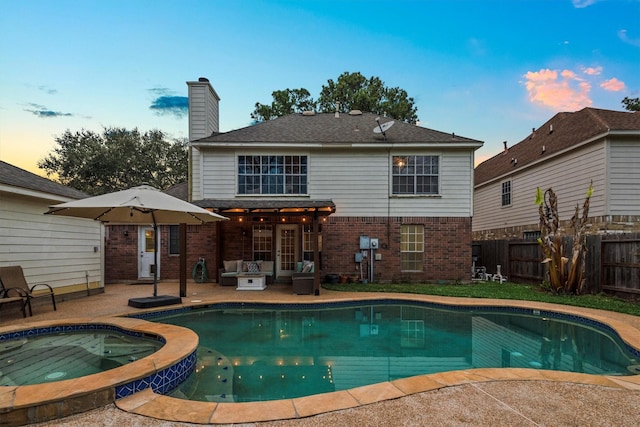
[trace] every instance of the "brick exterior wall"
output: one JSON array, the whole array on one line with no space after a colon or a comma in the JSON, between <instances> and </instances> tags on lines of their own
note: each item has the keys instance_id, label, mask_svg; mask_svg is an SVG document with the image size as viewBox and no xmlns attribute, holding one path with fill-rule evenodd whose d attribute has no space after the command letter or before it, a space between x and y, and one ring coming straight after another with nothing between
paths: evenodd
<instances>
[{"instance_id":1,"label":"brick exterior wall","mask_svg":"<svg viewBox=\"0 0 640 427\"><path fill-rule=\"evenodd\" d=\"M323 226L323 265L322 274L336 273L341 274L359 274L354 258L359 249L359 241L362 234L379 240L379 249L374 252L381 255L381 260L374 261L374 282L412 281L444 281L467 280L471 270L471 218L388 217L328 217ZM423 272L401 272L400 263L401 225L424 225L425 241ZM364 268L367 273L369 269L365 264Z\"/></svg>"},{"instance_id":2,"label":"brick exterior wall","mask_svg":"<svg viewBox=\"0 0 640 427\"><path fill-rule=\"evenodd\" d=\"M603 234L609 232L613 232L617 233L624 232L640 232L640 216L628 215L630 216L601 216L589 218L587 226L587 234ZM494 229L473 231L473 240L503 240L520 239L524 238L524 233L539 231L539 223L529 225L508 227ZM560 221L560 227L565 231L571 232L570 224L570 220Z\"/></svg>"},{"instance_id":3,"label":"brick exterior wall","mask_svg":"<svg viewBox=\"0 0 640 427\"><path fill-rule=\"evenodd\" d=\"M330 217L321 222L322 243L321 278L328 274L349 275L357 279L361 276L354 255L359 252L360 235L379 239L379 249L374 252L380 255L382 259L374 261L374 282L426 282L468 280L470 274L472 258L471 237L471 218L391 217ZM187 235L188 248L187 265L190 272L200 256L205 256L209 279L213 281L217 280L218 259L216 249L217 233L220 233L221 248L220 260L243 259L252 259L252 233L254 223L250 221L240 222L235 218L230 221L199 226L188 226ZM138 280L138 226L110 226L106 243L105 264L106 283ZM425 244L423 272L402 272L400 266L401 225L424 225ZM179 276L179 255L168 256L168 227L160 227L161 234L160 263L160 280L177 280ZM363 265L364 275L368 280L369 265L367 260ZM301 228L303 223L292 216L287 223L297 223ZM276 218L271 221L275 232ZM272 244L275 252L275 236Z\"/></svg>"},{"instance_id":4,"label":"brick exterior wall","mask_svg":"<svg viewBox=\"0 0 640 427\"><path fill-rule=\"evenodd\" d=\"M134 281L138 279L138 225L123 225L117 226L113 225L108 227L105 245L105 283L113 283ZM209 279L215 281L217 277L216 258L216 247L217 223L203 225L187 226L187 266L188 270L187 279L191 278L191 270L201 256L205 257ZM159 280L179 280L179 265L180 259L179 255L169 255L169 226L159 226L161 246L158 251L160 267L160 273Z\"/></svg>"}]
</instances>

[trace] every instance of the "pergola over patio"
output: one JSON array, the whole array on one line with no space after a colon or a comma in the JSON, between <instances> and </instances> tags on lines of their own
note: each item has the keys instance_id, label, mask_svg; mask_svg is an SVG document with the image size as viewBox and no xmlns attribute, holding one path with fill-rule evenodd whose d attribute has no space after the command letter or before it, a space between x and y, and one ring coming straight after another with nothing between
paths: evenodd
<instances>
[{"instance_id":1,"label":"pergola over patio","mask_svg":"<svg viewBox=\"0 0 640 427\"><path fill-rule=\"evenodd\" d=\"M259 222L267 218L281 217L285 219L302 218L303 222L307 218L311 218L311 226L314 261L319 259L319 221L334 213L336 208L332 200L268 199L205 199L191 202L196 205L229 218L241 220L245 217L251 221ZM314 270L314 295L319 295L320 283L320 270L319 265ZM218 246L222 243L218 241Z\"/></svg>"}]
</instances>

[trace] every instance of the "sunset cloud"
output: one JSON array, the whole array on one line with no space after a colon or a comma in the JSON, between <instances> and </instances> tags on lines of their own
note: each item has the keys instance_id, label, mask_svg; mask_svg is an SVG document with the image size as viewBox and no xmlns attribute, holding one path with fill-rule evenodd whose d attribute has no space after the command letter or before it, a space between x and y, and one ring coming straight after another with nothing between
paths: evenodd
<instances>
[{"instance_id":1,"label":"sunset cloud","mask_svg":"<svg viewBox=\"0 0 640 427\"><path fill-rule=\"evenodd\" d=\"M154 88L148 90L156 96L149 107L153 111L158 115L172 115L178 118L185 117L188 113L188 97L173 95L171 91L162 87Z\"/></svg>"},{"instance_id":2,"label":"sunset cloud","mask_svg":"<svg viewBox=\"0 0 640 427\"><path fill-rule=\"evenodd\" d=\"M606 90L611 91L617 92L622 91L626 88L625 83L621 81L616 78L612 78L610 79L605 81L600 84L600 88L601 87Z\"/></svg>"},{"instance_id":3,"label":"sunset cloud","mask_svg":"<svg viewBox=\"0 0 640 427\"><path fill-rule=\"evenodd\" d=\"M588 82L580 78L572 70L563 70L559 72L556 70L542 69L536 72L527 72L524 76L526 80L525 86L528 93L529 99L533 103L556 110L567 111L575 111L592 105L592 101L589 97L591 86Z\"/></svg>"},{"instance_id":4,"label":"sunset cloud","mask_svg":"<svg viewBox=\"0 0 640 427\"><path fill-rule=\"evenodd\" d=\"M575 8L585 8L594 4L599 0L573 0L573 2L572 2Z\"/></svg>"},{"instance_id":5,"label":"sunset cloud","mask_svg":"<svg viewBox=\"0 0 640 427\"><path fill-rule=\"evenodd\" d=\"M27 104L28 108L25 108L24 111L31 113L36 116L42 118L70 117L74 116L72 113L68 113L56 111L51 110L46 107L42 105L33 103Z\"/></svg>"},{"instance_id":6,"label":"sunset cloud","mask_svg":"<svg viewBox=\"0 0 640 427\"><path fill-rule=\"evenodd\" d=\"M626 29L621 29L623 30L618 31L618 37L624 42L633 46L635 46L640 47L640 39L636 38L634 39L629 37Z\"/></svg>"},{"instance_id":7,"label":"sunset cloud","mask_svg":"<svg viewBox=\"0 0 640 427\"><path fill-rule=\"evenodd\" d=\"M602 72L602 67L586 67L588 68L584 68L583 72L588 75L600 75Z\"/></svg>"}]
</instances>

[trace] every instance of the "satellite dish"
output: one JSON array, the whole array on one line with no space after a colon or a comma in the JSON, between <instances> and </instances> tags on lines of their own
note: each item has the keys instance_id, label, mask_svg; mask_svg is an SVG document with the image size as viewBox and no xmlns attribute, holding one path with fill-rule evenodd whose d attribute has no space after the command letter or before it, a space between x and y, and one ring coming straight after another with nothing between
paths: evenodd
<instances>
[{"instance_id":1,"label":"satellite dish","mask_svg":"<svg viewBox=\"0 0 640 427\"><path fill-rule=\"evenodd\" d=\"M374 133L380 133L384 134L388 129L392 127L395 122L393 121L388 121L390 122L381 123L383 124L378 123L378 127L375 127L373 130Z\"/></svg>"}]
</instances>

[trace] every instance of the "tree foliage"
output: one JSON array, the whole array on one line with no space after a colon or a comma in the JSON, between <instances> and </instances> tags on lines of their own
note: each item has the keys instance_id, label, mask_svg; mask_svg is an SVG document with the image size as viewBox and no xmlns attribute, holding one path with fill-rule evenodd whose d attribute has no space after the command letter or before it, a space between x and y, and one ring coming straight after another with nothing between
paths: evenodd
<instances>
[{"instance_id":1,"label":"tree foliage","mask_svg":"<svg viewBox=\"0 0 640 427\"><path fill-rule=\"evenodd\" d=\"M277 90L272 92L273 102L269 105L263 104L256 102L254 111L251 114L251 118L259 122L269 120L289 114L315 110L315 103L308 90L303 88L299 89L287 89L283 90Z\"/></svg>"},{"instance_id":2,"label":"tree foliage","mask_svg":"<svg viewBox=\"0 0 640 427\"><path fill-rule=\"evenodd\" d=\"M353 73L345 72L340 75L336 81L329 79L327 84L322 86L319 99L315 102L306 88L280 90L272 92L273 102L269 105L256 103L255 108L251 115L252 119L259 121L270 120L284 115L306 111L332 112L337 111L346 113L352 110L360 110L364 112L370 112L410 123L416 123L418 118L414 101L405 90L397 87L388 88L381 79L377 77L368 78L357 72Z\"/></svg>"},{"instance_id":3,"label":"tree foliage","mask_svg":"<svg viewBox=\"0 0 640 427\"><path fill-rule=\"evenodd\" d=\"M640 111L640 97L634 98L625 97L622 101L622 105L623 104L625 109L629 111Z\"/></svg>"},{"instance_id":4,"label":"tree foliage","mask_svg":"<svg viewBox=\"0 0 640 427\"><path fill-rule=\"evenodd\" d=\"M319 111L326 112L338 111L347 113L352 110L359 110L385 116L410 123L416 123L418 118L413 98L409 97L406 91L398 87L388 88L380 78L374 77L367 78L358 72L354 73L344 72L335 82L331 79L322 88L318 103Z\"/></svg>"},{"instance_id":5,"label":"tree foliage","mask_svg":"<svg viewBox=\"0 0 640 427\"><path fill-rule=\"evenodd\" d=\"M104 129L101 135L85 129L75 132L67 130L55 139L57 147L43 159L38 162L38 167L44 170L48 176L56 176L60 183L92 195L97 195L125 189L145 183L162 190L176 184L187 180L188 158L187 143L186 139L169 141L162 131L156 130L140 133L137 128L132 130L112 127Z\"/></svg>"},{"instance_id":6,"label":"tree foliage","mask_svg":"<svg viewBox=\"0 0 640 427\"><path fill-rule=\"evenodd\" d=\"M541 236L538 241L542 248L544 258L542 262L548 264L549 274L549 283L554 293L579 294L583 293L585 282L585 258L587 250L586 239L586 230L590 201L593 190L592 184L590 184L582 209L582 215L580 215L579 205L576 205L574 214L570 221L570 226L573 231L572 238L571 258L564 256L564 247L563 243L564 237L559 218L557 196L551 187L543 193L541 189L537 188L536 202L539 206L539 212Z\"/></svg>"}]
</instances>

